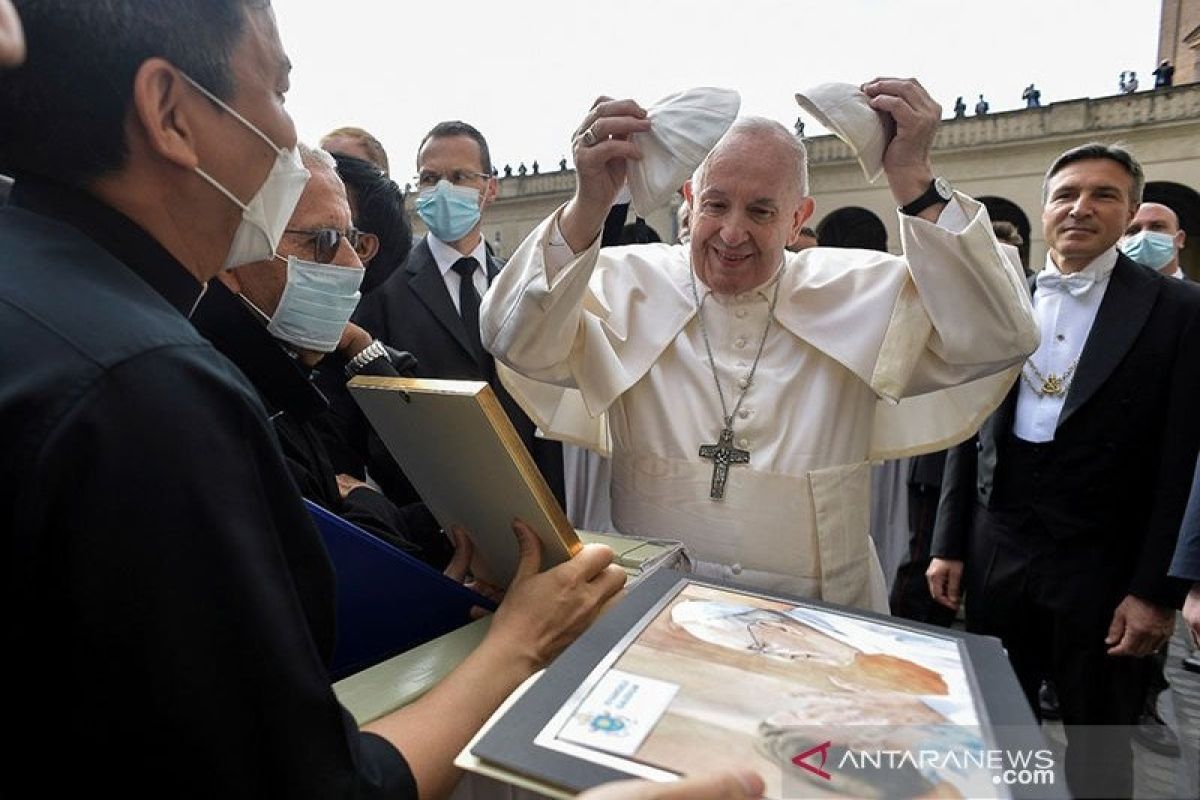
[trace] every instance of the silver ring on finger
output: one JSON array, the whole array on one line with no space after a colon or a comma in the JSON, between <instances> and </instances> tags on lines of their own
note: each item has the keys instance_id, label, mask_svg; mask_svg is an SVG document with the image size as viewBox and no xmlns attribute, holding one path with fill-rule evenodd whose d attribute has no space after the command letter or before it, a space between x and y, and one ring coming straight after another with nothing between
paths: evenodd
<instances>
[{"instance_id":1,"label":"silver ring on finger","mask_svg":"<svg viewBox=\"0 0 1200 800\"><path fill-rule=\"evenodd\" d=\"M582 142L585 147L592 147L598 142L598 138L591 127L588 127L583 133L581 137Z\"/></svg>"}]
</instances>

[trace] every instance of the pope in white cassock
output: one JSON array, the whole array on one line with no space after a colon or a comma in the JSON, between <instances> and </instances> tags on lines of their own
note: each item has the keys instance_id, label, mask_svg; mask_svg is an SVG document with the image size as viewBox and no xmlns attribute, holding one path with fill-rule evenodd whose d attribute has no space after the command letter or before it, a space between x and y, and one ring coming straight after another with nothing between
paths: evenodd
<instances>
[{"instance_id":1,"label":"pope in white cassock","mask_svg":"<svg viewBox=\"0 0 1200 800\"><path fill-rule=\"evenodd\" d=\"M886 612L884 581L869 536L869 461L937 450L970 436L1004 396L1039 337L1024 280L999 248L983 205L957 192L947 203L935 192L930 152L941 109L916 81L878 79L862 87L875 109L892 115L897 129L884 154L884 169L900 212L903 255L816 247L792 254L784 249L813 212L803 144L776 122L740 119L718 143L684 189L691 208L689 244L598 248L604 219L625 178L627 160L641 156L631 135L650 128L644 111L633 101L598 100L573 141L578 186L572 199L528 236L483 299L480 328L484 346L517 374L514 394L548 435L612 450L612 520L623 534L683 540L699 575Z\"/></svg>"}]
</instances>

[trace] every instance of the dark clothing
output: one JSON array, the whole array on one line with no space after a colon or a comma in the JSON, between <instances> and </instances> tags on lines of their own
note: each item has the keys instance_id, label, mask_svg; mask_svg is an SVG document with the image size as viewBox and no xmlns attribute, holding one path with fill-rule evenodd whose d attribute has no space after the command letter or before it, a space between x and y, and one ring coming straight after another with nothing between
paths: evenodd
<instances>
[{"instance_id":1,"label":"dark clothing","mask_svg":"<svg viewBox=\"0 0 1200 800\"><path fill-rule=\"evenodd\" d=\"M192 324L249 378L268 411L288 467L303 496L442 570L452 555L452 546L423 502L399 508L380 493L366 487L355 489L343 500L326 440L335 434L329 422L329 404L311 380L311 373L276 341L250 309L219 281L213 281L192 315ZM364 374L399 376L383 358L363 369Z\"/></svg>"},{"instance_id":2,"label":"dark clothing","mask_svg":"<svg viewBox=\"0 0 1200 800\"><path fill-rule=\"evenodd\" d=\"M946 450L911 458L908 485L908 505L909 547L907 555L898 566L889 601L891 613L898 617L948 627L954 622L955 612L932 599L925 574L931 561L930 551L938 507Z\"/></svg>"},{"instance_id":3,"label":"dark clothing","mask_svg":"<svg viewBox=\"0 0 1200 800\"><path fill-rule=\"evenodd\" d=\"M334 579L324 548L288 473L262 405L243 375L196 332L186 319L202 288L170 254L130 220L83 194L21 179L0 220L0 433L7 445L0 455L0 526L4 543L5 684L14 690L4 712L11 736L0 791L3 796L92 795L199 797L416 797L414 780L402 756L380 737L360 733L331 690L326 666L333 647Z\"/></svg>"},{"instance_id":4,"label":"dark clothing","mask_svg":"<svg viewBox=\"0 0 1200 800\"><path fill-rule=\"evenodd\" d=\"M1057 687L1070 743L1066 771L1076 793L1087 794L1087 785L1119 797L1131 780L1128 743L1098 742L1071 735L1078 725L1133 725L1143 700L1145 669L1140 659L1107 656L1103 642L1115 608L1127 594L1165 607L1180 607L1187 586L1166 576L1188 494L1188 481L1200 447L1200 416L1193 412L1200 390L1200 293L1195 286L1163 277L1121 256L1118 260L1084 348L1051 443L1025 443L1012 434L1017 388L983 425L977 439L955 448L948 455L933 548L934 556L963 560L968 630L1001 636L1034 709L1040 679L1050 676Z\"/></svg>"},{"instance_id":5,"label":"dark clothing","mask_svg":"<svg viewBox=\"0 0 1200 800\"><path fill-rule=\"evenodd\" d=\"M1200 582L1200 462L1198 462L1194 474L1190 494L1175 553L1171 563L1170 575L1191 582Z\"/></svg>"},{"instance_id":6,"label":"dark clothing","mask_svg":"<svg viewBox=\"0 0 1200 800\"><path fill-rule=\"evenodd\" d=\"M1154 88L1172 87L1173 83L1173 78L1175 71L1175 67L1168 63L1164 63L1151 72L1155 78Z\"/></svg>"},{"instance_id":7,"label":"dark clothing","mask_svg":"<svg viewBox=\"0 0 1200 800\"><path fill-rule=\"evenodd\" d=\"M535 426L500 383L493 356L472 345L478 341L478 329L470 333L455 307L427 242L424 238L413 249L403 268L394 273L384 284L362 300L353 319L376 338L393 347L411 352L418 360L418 377L488 381L554 495L563 503L565 494L561 443L535 437ZM343 438L349 445L341 462L334 460L340 471L361 474L361 464L347 463L354 453L367 453L371 475L397 504L413 501L416 496L402 473L367 427L352 400L340 399L331 394L334 410L343 421ZM486 267L489 284L502 265L489 255ZM329 382L321 381L322 389L332 393Z\"/></svg>"}]
</instances>

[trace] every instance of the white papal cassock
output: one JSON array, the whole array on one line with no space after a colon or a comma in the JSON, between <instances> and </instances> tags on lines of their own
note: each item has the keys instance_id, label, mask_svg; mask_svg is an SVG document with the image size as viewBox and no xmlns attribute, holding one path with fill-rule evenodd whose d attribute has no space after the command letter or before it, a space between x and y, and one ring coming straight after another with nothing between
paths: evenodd
<instances>
[{"instance_id":1,"label":"white papal cassock","mask_svg":"<svg viewBox=\"0 0 1200 800\"><path fill-rule=\"evenodd\" d=\"M514 395L546 435L612 452L612 519L621 533L683 540L699 574L752 586L886 611L882 576L869 539L869 461L943 449L970 436L1004 397L1025 357L1037 347L1038 333L1024 279L996 243L985 208L959 194L935 223L900 215L903 257L870 251L817 248L787 254L779 275L779 297L757 372L734 423L734 444L751 452L749 465L731 465L724 500L709 498L713 464L699 457L699 446L718 442L723 418L693 299L688 248L656 244L600 249L598 242L576 257L561 241L555 214L524 241L482 301L482 343L518 375L504 374ZM735 296L718 296L698 281L708 335L730 409L751 367L765 327L774 282Z\"/></svg>"}]
</instances>

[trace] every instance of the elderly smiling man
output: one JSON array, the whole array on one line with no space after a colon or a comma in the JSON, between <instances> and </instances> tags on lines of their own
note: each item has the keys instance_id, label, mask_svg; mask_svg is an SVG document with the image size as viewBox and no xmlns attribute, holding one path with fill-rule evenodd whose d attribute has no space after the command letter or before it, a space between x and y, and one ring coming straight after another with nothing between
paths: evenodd
<instances>
[{"instance_id":1,"label":"elderly smiling man","mask_svg":"<svg viewBox=\"0 0 1200 800\"><path fill-rule=\"evenodd\" d=\"M755 119L739 120L708 156L685 189L691 212L689 245L654 244L600 250L597 235L638 148L630 135L650 129L645 111L632 101L599 100L581 125L573 146L578 184L573 200L531 234L496 280L483 304L481 329L485 346L526 379L568 390L527 384L519 392L532 416L553 435L613 443L613 521L623 533L683 539L700 574L885 611L883 577L868 540L869 460L935 450L968 436L998 402L1016 374L1012 370L1038 343L1027 291L1000 251L983 207L934 178L929 155L941 110L915 80L877 79L862 87L874 108L894 118L897 130L883 157L890 188L898 204L905 256L817 247L791 254L784 251L813 212L803 145L778 123ZM565 430L564 419L582 422L607 412L607 429Z\"/></svg>"}]
</instances>

